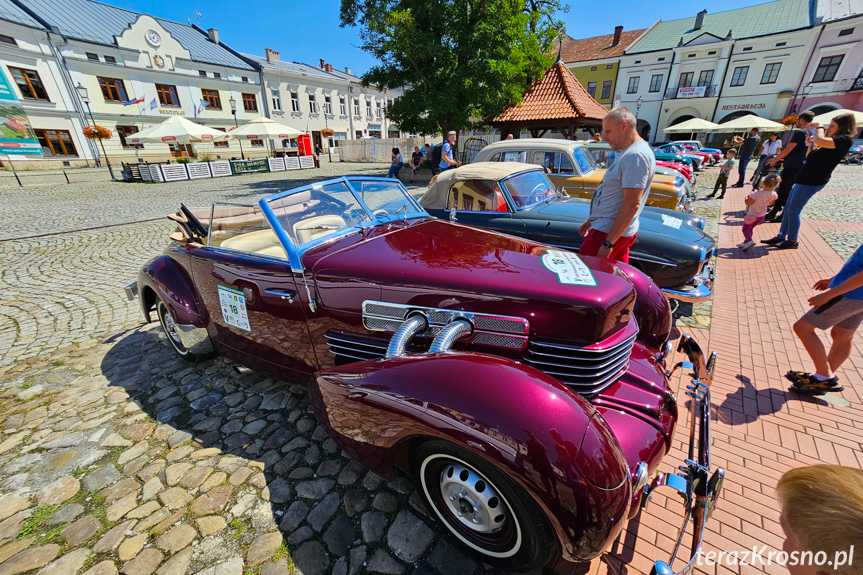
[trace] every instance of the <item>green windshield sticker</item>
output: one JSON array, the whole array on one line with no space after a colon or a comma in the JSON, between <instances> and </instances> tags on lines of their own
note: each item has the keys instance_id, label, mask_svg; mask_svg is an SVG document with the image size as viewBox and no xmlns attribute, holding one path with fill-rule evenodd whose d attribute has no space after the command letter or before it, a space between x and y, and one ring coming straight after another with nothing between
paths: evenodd
<instances>
[{"instance_id":1,"label":"green windshield sticker","mask_svg":"<svg viewBox=\"0 0 863 575\"><path fill-rule=\"evenodd\" d=\"M246 331L251 332L244 293L234 288L218 284L218 294L224 320L226 324Z\"/></svg>"},{"instance_id":2,"label":"green windshield sticker","mask_svg":"<svg viewBox=\"0 0 863 575\"><path fill-rule=\"evenodd\" d=\"M547 250L541 259L544 266L550 271L556 274L560 283L574 285L597 286L597 283L589 267L574 253L566 251L554 250Z\"/></svg>"}]
</instances>

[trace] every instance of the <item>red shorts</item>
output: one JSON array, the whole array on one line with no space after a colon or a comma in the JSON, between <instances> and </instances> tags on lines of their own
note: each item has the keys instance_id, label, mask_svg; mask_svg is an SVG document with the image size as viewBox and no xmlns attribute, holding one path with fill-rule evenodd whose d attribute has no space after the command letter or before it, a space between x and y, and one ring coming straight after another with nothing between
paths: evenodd
<instances>
[{"instance_id":1,"label":"red shorts","mask_svg":"<svg viewBox=\"0 0 863 575\"><path fill-rule=\"evenodd\" d=\"M606 239L608 234L594 229L590 229L579 249L579 254L589 256L597 256L599 250ZM634 243L636 235L626 237L620 237L615 244L611 251L609 258L629 264L629 256L630 248Z\"/></svg>"}]
</instances>

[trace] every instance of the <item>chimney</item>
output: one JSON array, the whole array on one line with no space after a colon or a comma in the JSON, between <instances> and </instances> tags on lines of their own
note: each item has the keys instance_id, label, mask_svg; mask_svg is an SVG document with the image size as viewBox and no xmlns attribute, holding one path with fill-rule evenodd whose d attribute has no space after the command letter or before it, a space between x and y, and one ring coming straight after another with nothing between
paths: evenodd
<instances>
[{"instance_id":1,"label":"chimney","mask_svg":"<svg viewBox=\"0 0 863 575\"><path fill-rule=\"evenodd\" d=\"M218 30L215 28L211 28L207 30L207 31L210 41L217 44L219 43L219 39Z\"/></svg>"},{"instance_id":2,"label":"chimney","mask_svg":"<svg viewBox=\"0 0 863 575\"><path fill-rule=\"evenodd\" d=\"M325 69L325 63L326 65L325 59L322 58L318 61L320 61L320 67L321 69Z\"/></svg>"},{"instance_id":3,"label":"chimney","mask_svg":"<svg viewBox=\"0 0 863 575\"><path fill-rule=\"evenodd\" d=\"M352 71L351 67L347 67L347 65L344 69L345 73L349 75L352 75Z\"/></svg>"},{"instance_id":4,"label":"chimney","mask_svg":"<svg viewBox=\"0 0 863 575\"><path fill-rule=\"evenodd\" d=\"M280 55L278 51L273 50L267 47L265 50L266 61L271 63L280 61Z\"/></svg>"},{"instance_id":5,"label":"chimney","mask_svg":"<svg viewBox=\"0 0 863 575\"><path fill-rule=\"evenodd\" d=\"M699 30L702 28L706 14L707 14L707 10L703 10L697 14L694 26L693 25L693 30Z\"/></svg>"},{"instance_id":6,"label":"chimney","mask_svg":"<svg viewBox=\"0 0 863 575\"><path fill-rule=\"evenodd\" d=\"M620 42L621 37L623 29L623 26L616 26L615 28L612 46L617 46Z\"/></svg>"},{"instance_id":7,"label":"chimney","mask_svg":"<svg viewBox=\"0 0 863 575\"><path fill-rule=\"evenodd\" d=\"M333 68L332 64L327 63L325 68L327 72L332 72L333 70Z\"/></svg>"}]
</instances>

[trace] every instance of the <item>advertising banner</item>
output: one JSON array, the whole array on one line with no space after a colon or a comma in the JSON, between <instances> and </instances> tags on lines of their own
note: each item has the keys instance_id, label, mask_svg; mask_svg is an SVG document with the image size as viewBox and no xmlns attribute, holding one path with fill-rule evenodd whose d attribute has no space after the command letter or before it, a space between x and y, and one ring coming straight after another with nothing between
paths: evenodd
<instances>
[{"instance_id":1,"label":"advertising banner","mask_svg":"<svg viewBox=\"0 0 863 575\"><path fill-rule=\"evenodd\" d=\"M2 69L0 69L0 154L28 154L43 155L43 150L30 125L26 114Z\"/></svg>"},{"instance_id":2,"label":"advertising banner","mask_svg":"<svg viewBox=\"0 0 863 575\"><path fill-rule=\"evenodd\" d=\"M231 161L231 169L235 175L247 173L266 172L268 171L268 163L266 158L262 159L250 160L237 160Z\"/></svg>"},{"instance_id":3,"label":"advertising banner","mask_svg":"<svg viewBox=\"0 0 863 575\"><path fill-rule=\"evenodd\" d=\"M678 90L678 98L704 97L706 93L707 86L698 86L696 87L680 87Z\"/></svg>"}]
</instances>

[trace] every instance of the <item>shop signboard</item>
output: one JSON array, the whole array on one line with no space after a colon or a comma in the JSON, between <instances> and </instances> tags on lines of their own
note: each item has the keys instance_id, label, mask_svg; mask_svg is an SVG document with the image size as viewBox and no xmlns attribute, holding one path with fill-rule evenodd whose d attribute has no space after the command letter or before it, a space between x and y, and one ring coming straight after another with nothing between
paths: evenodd
<instances>
[{"instance_id":1,"label":"shop signboard","mask_svg":"<svg viewBox=\"0 0 863 575\"><path fill-rule=\"evenodd\" d=\"M232 175L231 166L229 161L225 160L219 161L213 161L209 162L211 172L213 177L223 177Z\"/></svg>"},{"instance_id":2,"label":"shop signboard","mask_svg":"<svg viewBox=\"0 0 863 575\"><path fill-rule=\"evenodd\" d=\"M707 86L698 86L694 87L679 87L677 98L683 98L704 97L706 93Z\"/></svg>"},{"instance_id":3,"label":"shop signboard","mask_svg":"<svg viewBox=\"0 0 863 575\"><path fill-rule=\"evenodd\" d=\"M269 171L273 172L278 171L285 171L285 166L284 159L280 157L278 158L268 158Z\"/></svg>"},{"instance_id":4,"label":"shop signboard","mask_svg":"<svg viewBox=\"0 0 863 575\"><path fill-rule=\"evenodd\" d=\"M284 158L285 164L287 170L295 170L300 169L300 164L299 157L293 156L289 156Z\"/></svg>"},{"instance_id":5,"label":"shop signboard","mask_svg":"<svg viewBox=\"0 0 863 575\"><path fill-rule=\"evenodd\" d=\"M160 164L153 164L149 166L150 170L151 177L153 182L165 182L164 176L160 168Z\"/></svg>"},{"instance_id":6,"label":"shop signboard","mask_svg":"<svg viewBox=\"0 0 863 575\"><path fill-rule=\"evenodd\" d=\"M266 158L262 159L250 160L239 160L231 161L231 167L233 174L237 175L241 174L263 172L268 172L268 163Z\"/></svg>"},{"instance_id":7,"label":"shop signboard","mask_svg":"<svg viewBox=\"0 0 863 575\"><path fill-rule=\"evenodd\" d=\"M189 179L187 174L185 164L170 164L168 165L161 165L162 173L163 171L164 181L177 181Z\"/></svg>"},{"instance_id":8,"label":"shop signboard","mask_svg":"<svg viewBox=\"0 0 863 575\"><path fill-rule=\"evenodd\" d=\"M0 153L7 154L18 154L43 155L43 150L30 125L25 112L20 102L6 76L4 71L0 68Z\"/></svg>"},{"instance_id":9,"label":"shop signboard","mask_svg":"<svg viewBox=\"0 0 863 575\"><path fill-rule=\"evenodd\" d=\"M210 178L210 172L209 167L207 162L197 162L195 163L190 163L186 165L189 175L189 179L195 179Z\"/></svg>"},{"instance_id":10,"label":"shop signboard","mask_svg":"<svg viewBox=\"0 0 863 575\"><path fill-rule=\"evenodd\" d=\"M299 158L300 162L300 166L302 169L313 168L315 167L314 158L313 156L302 156Z\"/></svg>"}]
</instances>

